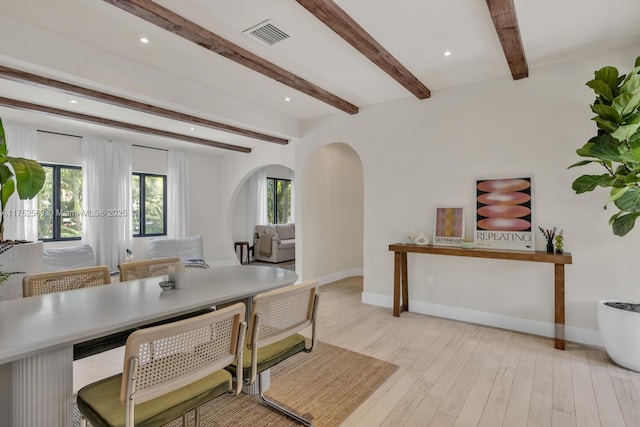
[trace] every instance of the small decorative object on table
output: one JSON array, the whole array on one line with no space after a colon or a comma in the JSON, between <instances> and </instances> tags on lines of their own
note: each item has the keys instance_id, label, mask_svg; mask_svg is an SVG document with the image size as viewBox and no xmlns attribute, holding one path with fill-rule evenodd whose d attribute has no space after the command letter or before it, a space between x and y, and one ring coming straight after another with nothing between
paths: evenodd
<instances>
[{"instance_id":1,"label":"small decorative object on table","mask_svg":"<svg viewBox=\"0 0 640 427\"><path fill-rule=\"evenodd\" d=\"M556 235L557 226L556 228L554 225L553 229L548 229L546 230L541 227L538 227L544 236L546 240L546 252L550 254L554 254L554 238ZM561 230L560 235L563 234Z\"/></svg>"},{"instance_id":2,"label":"small decorative object on table","mask_svg":"<svg viewBox=\"0 0 640 427\"><path fill-rule=\"evenodd\" d=\"M126 250L126 254L125 261L128 262L132 262L133 260L133 254L131 250L127 248Z\"/></svg>"},{"instance_id":3,"label":"small decorative object on table","mask_svg":"<svg viewBox=\"0 0 640 427\"><path fill-rule=\"evenodd\" d=\"M170 281L174 283L174 288L177 289L183 288L185 285L185 266L182 262L178 262L169 266L168 277Z\"/></svg>"},{"instance_id":4,"label":"small decorative object on table","mask_svg":"<svg viewBox=\"0 0 640 427\"><path fill-rule=\"evenodd\" d=\"M555 236L555 253L558 254L563 254L563 230L561 230L559 234Z\"/></svg>"},{"instance_id":5,"label":"small decorative object on table","mask_svg":"<svg viewBox=\"0 0 640 427\"><path fill-rule=\"evenodd\" d=\"M170 289L174 288L175 284L173 281L172 281L166 280L168 281L163 281L159 282L159 285L163 290Z\"/></svg>"},{"instance_id":6,"label":"small decorative object on table","mask_svg":"<svg viewBox=\"0 0 640 427\"><path fill-rule=\"evenodd\" d=\"M423 234L425 233L420 233L419 235L414 238L414 244L419 245L428 245L429 243L429 239Z\"/></svg>"},{"instance_id":7,"label":"small decorative object on table","mask_svg":"<svg viewBox=\"0 0 640 427\"><path fill-rule=\"evenodd\" d=\"M472 249L475 247L474 240L471 238L464 238L461 243L461 247L465 249Z\"/></svg>"}]
</instances>

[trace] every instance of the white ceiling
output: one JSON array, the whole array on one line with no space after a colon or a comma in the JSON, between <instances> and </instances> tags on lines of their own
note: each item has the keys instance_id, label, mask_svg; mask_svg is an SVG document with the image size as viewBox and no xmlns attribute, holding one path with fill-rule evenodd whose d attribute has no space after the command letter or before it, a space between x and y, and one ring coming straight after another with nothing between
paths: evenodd
<instances>
[{"instance_id":1,"label":"white ceiling","mask_svg":"<svg viewBox=\"0 0 640 427\"><path fill-rule=\"evenodd\" d=\"M16 0L3 3L0 16L0 64L207 118L283 137L299 137L299 121L333 113L347 114L270 79L99 0ZM412 95L293 0L160 0L156 2L254 53L362 108L366 106ZM432 91L432 97L446 96L446 88L494 78L510 78L510 73L484 0L339 0L335 1ZM520 29L531 76L539 67L640 42L640 0L514 0ZM189 125L78 98L79 104L69 104L69 95L0 79L0 96L13 98L254 148L268 143L204 128L191 129ZM174 144L170 140L133 134L17 110L0 107L0 118L26 124L37 123L38 127L164 145ZM243 35L242 31L269 18L292 36L269 48ZM145 45L138 41L143 35L151 41ZM447 49L452 55L442 56Z\"/></svg>"}]
</instances>

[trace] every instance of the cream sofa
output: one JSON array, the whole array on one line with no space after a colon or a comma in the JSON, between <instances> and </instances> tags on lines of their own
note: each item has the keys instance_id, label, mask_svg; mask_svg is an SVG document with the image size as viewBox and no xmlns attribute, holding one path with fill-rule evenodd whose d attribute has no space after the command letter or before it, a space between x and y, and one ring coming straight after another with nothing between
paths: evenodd
<instances>
[{"instance_id":1,"label":"cream sofa","mask_svg":"<svg viewBox=\"0 0 640 427\"><path fill-rule=\"evenodd\" d=\"M278 263L295 259L295 226L292 222L288 224L264 225L256 225L255 227L253 252L255 260L274 263Z\"/></svg>"}]
</instances>

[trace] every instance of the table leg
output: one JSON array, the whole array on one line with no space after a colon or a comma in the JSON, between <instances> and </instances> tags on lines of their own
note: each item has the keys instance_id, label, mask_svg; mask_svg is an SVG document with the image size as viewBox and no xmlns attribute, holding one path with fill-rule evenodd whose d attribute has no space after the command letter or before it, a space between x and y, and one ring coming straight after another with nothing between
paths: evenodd
<instances>
[{"instance_id":1,"label":"table leg","mask_svg":"<svg viewBox=\"0 0 640 427\"><path fill-rule=\"evenodd\" d=\"M564 268L564 264L554 264L554 289L555 299L554 303L555 317L555 349L565 350L566 345L565 340L565 287Z\"/></svg>"},{"instance_id":2,"label":"table leg","mask_svg":"<svg viewBox=\"0 0 640 427\"><path fill-rule=\"evenodd\" d=\"M12 388L12 363L0 364L0 426L11 426L12 422L12 395L13 397Z\"/></svg>"},{"instance_id":3,"label":"table leg","mask_svg":"<svg viewBox=\"0 0 640 427\"><path fill-rule=\"evenodd\" d=\"M63 348L35 355L18 360L0 367L0 375L3 385L0 389L0 398L4 403L0 405L3 409L0 414L0 426L23 427L29 427L72 426L73 358L73 346ZM8 392L12 394L8 397L4 394ZM5 381L9 380L10 387Z\"/></svg>"},{"instance_id":4,"label":"table leg","mask_svg":"<svg viewBox=\"0 0 640 427\"><path fill-rule=\"evenodd\" d=\"M409 311L408 302L409 302L408 291L408 280L407 257L407 253L403 251L401 258L402 280L402 302L401 311Z\"/></svg>"},{"instance_id":5,"label":"table leg","mask_svg":"<svg viewBox=\"0 0 640 427\"><path fill-rule=\"evenodd\" d=\"M401 306L400 296L402 283L402 270L401 257L402 253L398 252L395 252L394 273L394 289L393 300L393 314L396 318L400 316Z\"/></svg>"}]
</instances>

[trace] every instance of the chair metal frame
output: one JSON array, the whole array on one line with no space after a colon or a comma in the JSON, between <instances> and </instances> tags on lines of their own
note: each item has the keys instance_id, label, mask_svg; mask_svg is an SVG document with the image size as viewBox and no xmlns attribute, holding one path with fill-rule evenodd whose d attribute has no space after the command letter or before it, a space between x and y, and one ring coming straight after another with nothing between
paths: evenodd
<instances>
[{"instance_id":1,"label":"chair metal frame","mask_svg":"<svg viewBox=\"0 0 640 427\"><path fill-rule=\"evenodd\" d=\"M167 275L170 266L181 261L179 257L169 257L140 261L135 261L120 263L119 268L120 275L119 279L121 282L125 281Z\"/></svg>"},{"instance_id":2,"label":"chair metal frame","mask_svg":"<svg viewBox=\"0 0 640 427\"><path fill-rule=\"evenodd\" d=\"M108 265L97 266L33 274L28 274L23 277L23 296L26 297L49 294L75 289L111 284L111 277Z\"/></svg>"},{"instance_id":3,"label":"chair metal frame","mask_svg":"<svg viewBox=\"0 0 640 427\"><path fill-rule=\"evenodd\" d=\"M181 388L223 369L231 363L242 363L246 326L245 316L246 308L244 303L237 303L231 306L203 315L154 327L137 330L130 335L126 344L121 386L120 402L126 406L125 427L133 427L135 418L135 406ZM228 394L237 395L241 392L242 381L236 381L235 389L230 390ZM200 407L195 407L196 426L200 425ZM81 427L87 427L87 420L81 415ZM184 426L186 414L182 418Z\"/></svg>"},{"instance_id":4,"label":"chair metal frame","mask_svg":"<svg viewBox=\"0 0 640 427\"><path fill-rule=\"evenodd\" d=\"M319 298L317 280L312 280L298 285L294 285L257 295L253 299L250 321L248 331L247 346L251 354L251 377L244 382L248 385L253 384L259 375L259 393L262 403L284 414L306 426L313 427L312 422L265 396L263 386L263 372L258 372L258 349L265 346L272 344L297 333L311 326L311 347L305 347L304 352L311 352L315 346L317 341L316 322ZM238 367L244 366L238 363ZM242 368L237 370L242 372Z\"/></svg>"}]
</instances>

